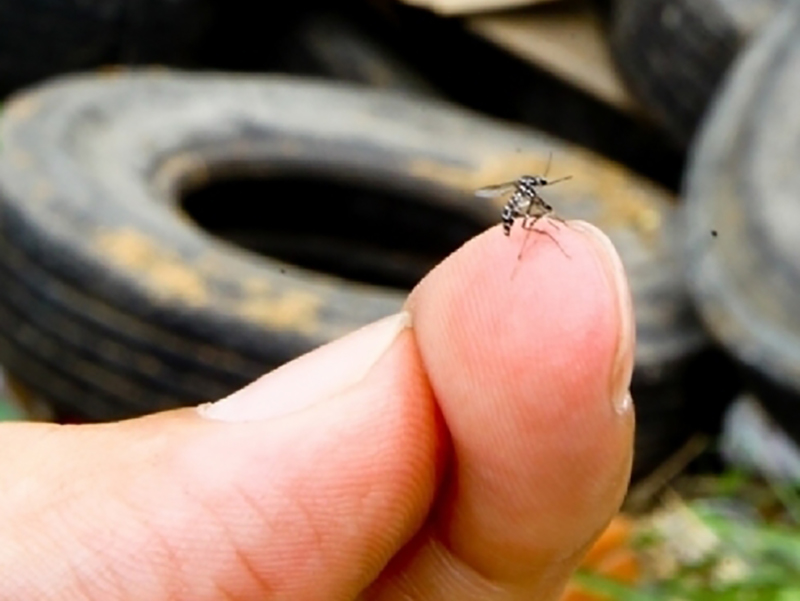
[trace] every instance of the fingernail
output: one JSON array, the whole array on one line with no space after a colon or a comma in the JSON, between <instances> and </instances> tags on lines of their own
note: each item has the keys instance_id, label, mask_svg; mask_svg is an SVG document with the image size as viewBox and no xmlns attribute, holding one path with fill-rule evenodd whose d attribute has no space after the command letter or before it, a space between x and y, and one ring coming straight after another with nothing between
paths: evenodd
<instances>
[{"instance_id":1,"label":"fingernail","mask_svg":"<svg viewBox=\"0 0 800 601\"><path fill-rule=\"evenodd\" d=\"M197 409L201 416L209 419L233 422L255 421L275 418L299 411L340 393L361 382L392 346L401 333L411 326L411 314L404 311L373 323L321 347L282 366L242 389L216 402L200 405Z\"/></svg>"},{"instance_id":2,"label":"fingernail","mask_svg":"<svg viewBox=\"0 0 800 601\"><path fill-rule=\"evenodd\" d=\"M623 263L611 240L597 227L587 222L578 221L570 223L578 230L588 234L594 245L616 297L620 327L620 335L613 365L610 386L611 399L615 410L620 414L628 412L632 406L632 400L629 391L634 365L635 341L635 320L632 297Z\"/></svg>"},{"instance_id":3,"label":"fingernail","mask_svg":"<svg viewBox=\"0 0 800 601\"><path fill-rule=\"evenodd\" d=\"M629 389L624 392L619 401L614 402L614 406L616 411L621 415L625 414L632 409L633 405L633 400Z\"/></svg>"}]
</instances>

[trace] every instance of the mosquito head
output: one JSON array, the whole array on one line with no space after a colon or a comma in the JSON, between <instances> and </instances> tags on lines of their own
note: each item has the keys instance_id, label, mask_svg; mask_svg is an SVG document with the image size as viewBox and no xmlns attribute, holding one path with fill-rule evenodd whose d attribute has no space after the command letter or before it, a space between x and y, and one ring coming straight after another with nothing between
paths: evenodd
<instances>
[{"instance_id":1,"label":"mosquito head","mask_svg":"<svg viewBox=\"0 0 800 601\"><path fill-rule=\"evenodd\" d=\"M546 185L546 180L542 176L534 175L522 175L518 181L521 187L533 189L533 188L543 186L541 185Z\"/></svg>"}]
</instances>

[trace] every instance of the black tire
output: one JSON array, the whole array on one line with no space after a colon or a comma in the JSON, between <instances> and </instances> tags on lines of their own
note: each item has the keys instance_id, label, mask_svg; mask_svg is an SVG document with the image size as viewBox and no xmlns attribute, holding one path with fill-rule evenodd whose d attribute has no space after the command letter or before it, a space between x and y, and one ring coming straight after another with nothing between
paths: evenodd
<instances>
[{"instance_id":1,"label":"black tire","mask_svg":"<svg viewBox=\"0 0 800 601\"><path fill-rule=\"evenodd\" d=\"M382 216L382 226L370 235L389 245L395 228L404 220L415 246L432 239L448 241L431 260L417 268L416 278L462 241L499 219L500 204L472 197L474 188L542 168L553 151L553 173L574 173L570 186L553 186L548 197L563 216L592 219L614 239L628 269L637 308L638 347L635 386L642 444L666 426L659 409L647 403L663 403L663 387L675 389L675 375L704 342L682 289L676 247L675 212L666 192L611 163L530 130L488 119L449 104L375 91L364 87L287 78L141 72L107 77L65 77L13 98L0 122L0 360L19 380L59 406L93 419L113 419L218 398L287 360L401 307L405 291L361 284L287 265L225 244L192 225L176 208L179 190L235 173L276 177L286 172L340 178L407 195L401 203L354 205ZM293 205L272 202L270 215L286 205L290 222L305 221L315 193L299 188ZM361 219L351 205L331 207L332 229L344 229ZM217 227L232 208L233 198L217 216ZM650 462L671 449L645 454ZM687 421L668 428L691 429ZM668 402L684 404L680 393ZM373 248L355 255L381 254Z\"/></svg>"},{"instance_id":2,"label":"black tire","mask_svg":"<svg viewBox=\"0 0 800 601\"><path fill-rule=\"evenodd\" d=\"M715 90L734 58L755 32L772 17L785 0L616 0L613 11L611 39L612 50L622 73L632 90L673 141L683 147L689 143Z\"/></svg>"},{"instance_id":3,"label":"black tire","mask_svg":"<svg viewBox=\"0 0 800 601\"><path fill-rule=\"evenodd\" d=\"M677 191L683 167L683 154L671 146L657 127L641 117L622 113L541 69L532 66L466 29L460 20L443 19L427 11L393 2L366 10L368 3L358 3L356 7L337 6L331 17L336 17L341 26L325 25L321 16L298 20L299 38L283 45L293 50L276 53L283 57L271 71L284 72L295 68L340 78L438 96L487 115L517 122L580 146L618 162L672 190ZM316 41L308 41L311 30L320 36ZM286 56L292 56L299 61L286 65Z\"/></svg>"},{"instance_id":4,"label":"black tire","mask_svg":"<svg viewBox=\"0 0 800 601\"><path fill-rule=\"evenodd\" d=\"M55 74L84 70L108 64L127 63L177 62L187 59L193 46L208 22L210 7L209 0L92 0L88 1L70 0L0 0L0 95Z\"/></svg>"},{"instance_id":5,"label":"black tire","mask_svg":"<svg viewBox=\"0 0 800 601\"><path fill-rule=\"evenodd\" d=\"M340 80L366 84L376 88L432 96L442 96L438 90L405 62L393 48L371 33L354 19L333 12L315 11L310 14L303 15L282 40L280 54L283 58L283 64L293 73L303 73L326 76Z\"/></svg>"},{"instance_id":6,"label":"black tire","mask_svg":"<svg viewBox=\"0 0 800 601\"><path fill-rule=\"evenodd\" d=\"M685 189L685 211L688 281L693 298L710 332L745 366L750 385L759 393L762 403L796 439L800 441L800 315L797 310L800 305L800 239L797 234L800 221L800 180L796 177L800 156L797 141L800 137L800 5L786 6L768 27L764 29L738 59L718 93L692 151Z\"/></svg>"}]
</instances>

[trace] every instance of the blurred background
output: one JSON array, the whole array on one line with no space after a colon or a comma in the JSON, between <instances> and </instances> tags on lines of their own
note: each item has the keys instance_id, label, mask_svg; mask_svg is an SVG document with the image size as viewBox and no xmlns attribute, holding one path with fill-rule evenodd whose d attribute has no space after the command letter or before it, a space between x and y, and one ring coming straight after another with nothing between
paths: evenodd
<instances>
[{"instance_id":1,"label":"blurred background","mask_svg":"<svg viewBox=\"0 0 800 601\"><path fill-rule=\"evenodd\" d=\"M505 198L477 198L473 191L533 173L573 179L541 192L561 217L591 220L612 238L630 275L639 341L632 390L638 411L633 480L622 512L590 553L563 599L800 599L800 236L800 5L789 0L306 0L275 6L235 0L0 0L0 419L84 423L119 419L220 398L285 361L399 308L405 295L434 265L475 234L498 222Z\"/></svg>"}]
</instances>

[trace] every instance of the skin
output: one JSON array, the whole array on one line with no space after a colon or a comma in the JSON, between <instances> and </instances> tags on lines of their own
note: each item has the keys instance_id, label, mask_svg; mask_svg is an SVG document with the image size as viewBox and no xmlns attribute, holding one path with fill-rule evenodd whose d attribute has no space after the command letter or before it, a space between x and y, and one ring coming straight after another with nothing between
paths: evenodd
<instances>
[{"instance_id":1,"label":"skin","mask_svg":"<svg viewBox=\"0 0 800 601\"><path fill-rule=\"evenodd\" d=\"M365 328L270 373L212 409L185 408L112 424L71 426L19 423L0 425L0 444L10 450L0 468L0 538L0 596L7 598L66 599L371 599L482 600L556 599L584 553L617 511L626 489L630 472L634 415L622 402L629 383L634 341L627 284L608 240L581 225L546 225L564 252L545 236L532 235L521 260L516 261L523 233L518 227L508 239L497 226L477 237L446 259L417 286L406 304L414 327L399 330L392 343L374 357L380 324Z\"/></svg>"}]
</instances>

